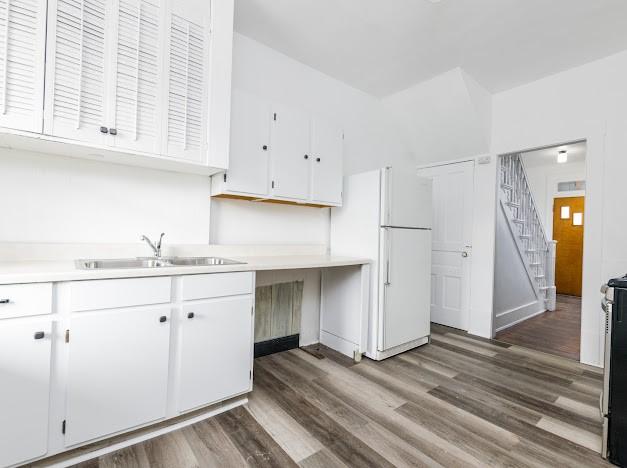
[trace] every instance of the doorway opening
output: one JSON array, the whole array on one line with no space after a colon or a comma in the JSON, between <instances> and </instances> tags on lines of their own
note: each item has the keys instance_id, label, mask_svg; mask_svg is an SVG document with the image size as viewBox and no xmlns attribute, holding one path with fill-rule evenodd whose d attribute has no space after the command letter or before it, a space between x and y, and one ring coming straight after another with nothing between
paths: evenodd
<instances>
[{"instance_id":1,"label":"doorway opening","mask_svg":"<svg viewBox=\"0 0 627 468\"><path fill-rule=\"evenodd\" d=\"M495 339L580 361L582 271L583 267L583 242L585 226L585 203L586 175L585 168L586 142L577 142L500 156L495 246L494 309Z\"/></svg>"}]
</instances>

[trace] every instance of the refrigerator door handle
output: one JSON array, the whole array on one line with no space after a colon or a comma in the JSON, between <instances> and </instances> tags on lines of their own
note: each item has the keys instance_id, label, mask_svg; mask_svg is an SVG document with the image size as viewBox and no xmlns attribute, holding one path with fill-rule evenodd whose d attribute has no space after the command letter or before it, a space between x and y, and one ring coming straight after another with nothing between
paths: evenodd
<instances>
[{"instance_id":1,"label":"refrigerator door handle","mask_svg":"<svg viewBox=\"0 0 627 468\"><path fill-rule=\"evenodd\" d=\"M391 229L386 227L385 229L386 233L386 277L384 285L389 286L391 285L390 270L391 244Z\"/></svg>"}]
</instances>

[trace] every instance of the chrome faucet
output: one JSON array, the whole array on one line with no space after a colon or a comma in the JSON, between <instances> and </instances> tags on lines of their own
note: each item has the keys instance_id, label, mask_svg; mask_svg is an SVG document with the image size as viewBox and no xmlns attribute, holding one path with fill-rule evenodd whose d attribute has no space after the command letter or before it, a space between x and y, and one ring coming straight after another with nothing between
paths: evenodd
<instances>
[{"instance_id":1,"label":"chrome faucet","mask_svg":"<svg viewBox=\"0 0 627 468\"><path fill-rule=\"evenodd\" d=\"M160 258L161 256L162 240L165 234L166 233L161 233L159 240L156 244L151 241L147 236L143 235L142 235L140 240L146 242L153 251L155 257Z\"/></svg>"}]
</instances>

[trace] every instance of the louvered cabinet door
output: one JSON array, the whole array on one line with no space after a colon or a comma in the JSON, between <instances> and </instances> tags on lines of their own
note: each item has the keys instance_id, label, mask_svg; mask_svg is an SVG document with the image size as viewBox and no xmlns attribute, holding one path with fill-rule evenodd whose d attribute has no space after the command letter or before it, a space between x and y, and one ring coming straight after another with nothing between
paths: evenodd
<instances>
[{"instance_id":1,"label":"louvered cabinet door","mask_svg":"<svg viewBox=\"0 0 627 468\"><path fill-rule=\"evenodd\" d=\"M164 155L170 157L201 163L207 163L207 114L209 73L208 66L209 39L207 22L202 17L202 10L199 10L196 20L193 16L184 16L172 10L168 15L168 60L166 72L168 76L167 97L167 113L165 121L166 126L164 148Z\"/></svg>"},{"instance_id":2,"label":"louvered cabinet door","mask_svg":"<svg viewBox=\"0 0 627 468\"><path fill-rule=\"evenodd\" d=\"M44 132L50 135L67 138L87 143L104 144L108 135L106 108L107 104L107 37L112 8L110 0L51 0L49 8L49 33L47 45L49 51L47 59L46 104L44 120Z\"/></svg>"},{"instance_id":3,"label":"louvered cabinet door","mask_svg":"<svg viewBox=\"0 0 627 468\"><path fill-rule=\"evenodd\" d=\"M114 43L115 53L114 76L111 102L113 107L109 124L114 146L121 149L132 150L156 154L160 152L162 95L163 85L162 60L164 43L163 38L163 9L160 0L119 0L117 5Z\"/></svg>"},{"instance_id":4,"label":"louvered cabinet door","mask_svg":"<svg viewBox=\"0 0 627 468\"><path fill-rule=\"evenodd\" d=\"M4 127L41 133L42 129L43 116L45 45L46 23L46 0L0 0L0 127Z\"/></svg>"}]
</instances>

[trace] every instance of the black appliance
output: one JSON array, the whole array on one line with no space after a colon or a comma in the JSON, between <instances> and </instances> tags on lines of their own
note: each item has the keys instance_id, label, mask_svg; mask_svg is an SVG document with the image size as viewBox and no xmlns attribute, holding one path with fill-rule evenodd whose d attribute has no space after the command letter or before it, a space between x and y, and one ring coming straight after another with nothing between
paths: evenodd
<instances>
[{"instance_id":1,"label":"black appliance","mask_svg":"<svg viewBox=\"0 0 627 468\"><path fill-rule=\"evenodd\" d=\"M601 411L603 418L603 456L613 463L619 466L627 467L627 275L621 278L612 279L600 289L603 294L602 307L605 314L605 352L603 393L601 397Z\"/></svg>"}]
</instances>

